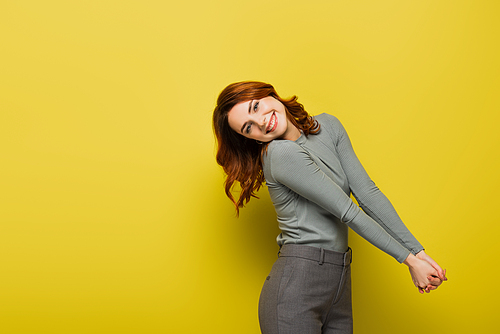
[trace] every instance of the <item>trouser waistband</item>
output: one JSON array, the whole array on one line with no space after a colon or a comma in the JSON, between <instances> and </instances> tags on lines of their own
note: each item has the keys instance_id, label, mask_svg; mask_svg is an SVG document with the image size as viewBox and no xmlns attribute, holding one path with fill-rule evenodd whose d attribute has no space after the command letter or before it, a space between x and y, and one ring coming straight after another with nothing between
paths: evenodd
<instances>
[{"instance_id":1,"label":"trouser waistband","mask_svg":"<svg viewBox=\"0 0 500 334\"><path fill-rule=\"evenodd\" d=\"M321 248L303 245L291 244L286 244L281 247L279 254L279 257L296 257L316 261L320 264L326 263L338 265L345 266L349 265L352 261L352 251L350 247L345 253L328 250Z\"/></svg>"}]
</instances>

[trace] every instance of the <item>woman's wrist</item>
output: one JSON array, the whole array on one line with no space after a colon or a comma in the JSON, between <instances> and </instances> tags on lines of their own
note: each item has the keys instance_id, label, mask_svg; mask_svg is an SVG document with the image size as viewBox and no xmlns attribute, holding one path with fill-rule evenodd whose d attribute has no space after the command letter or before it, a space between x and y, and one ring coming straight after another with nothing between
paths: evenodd
<instances>
[{"instance_id":1,"label":"woman's wrist","mask_svg":"<svg viewBox=\"0 0 500 334\"><path fill-rule=\"evenodd\" d=\"M423 260L424 258L425 260L426 254L424 250L422 250L418 252L414 255L418 258Z\"/></svg>"},{"instance_id":2,"label":"woman's wrist","mask_svg":"<svg viewBox=\"0 0 500 334\"><path fill-rule=\"evenodd\" d=\"M418 261L418 258L410 252L406 259L402 262L409 267L413 267L416 261Z\"/></svg>"}]
</instances>

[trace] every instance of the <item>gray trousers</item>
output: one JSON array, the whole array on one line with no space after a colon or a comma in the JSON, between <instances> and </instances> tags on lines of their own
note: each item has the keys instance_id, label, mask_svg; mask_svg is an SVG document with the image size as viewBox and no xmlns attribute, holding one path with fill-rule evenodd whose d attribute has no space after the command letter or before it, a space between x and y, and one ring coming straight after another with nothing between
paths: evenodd
<instances>
[{"instance_id":1,"label":"gray trousers","mask_svg":"<svg viewBox=\"0 0 500 334\"><path fill-rule=\"evenodd\" d=\"M259 301L259 319L262 334L352 334L353 330L351 292L351 273L350 269L351 257L351 249L344 253L326 250L319 248L301 245L288 244L281 247L280 254L264 284Z\"/></svg>"}]
</instances>

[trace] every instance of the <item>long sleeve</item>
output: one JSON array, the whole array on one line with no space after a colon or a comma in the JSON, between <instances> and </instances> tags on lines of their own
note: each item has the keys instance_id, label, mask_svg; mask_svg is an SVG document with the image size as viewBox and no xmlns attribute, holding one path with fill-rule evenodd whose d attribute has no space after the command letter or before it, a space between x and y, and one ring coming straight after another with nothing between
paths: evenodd
<instances>
[{"instance_id":1,"label":"long sleeve","mask_svg":"<svg viewBox=\"0 0 500 334\"><path fill-rule=\"evenodd\" d=\"M297 194L321 207L340 219L344 223L361 236L380 249L392 256L400 263L404 261L409 254L409 250L405 247L375 221L358 207L337 184L322 171L310 156L308 152L295 142L289 141L283 141L269 148L268 161L270 173L273 182L278 182Z\"/></svg>"},{"instance_id":2,"label":"long sleeve","mask_svg":"<svg viewBox=\"0 0 500 334\"><path fill-rule=\"evenodd\" d=\"M336 144L338 155L344 171L348 179L350 189L362 209L388 233L403 246L414 254L422 250L422 246L404 224L391 203L370 178L357 157L354 151L349 138L344 128L337 118L331 116L332 122L334 129L332 133L333 139Z\"/></svg>"}]
</instances>

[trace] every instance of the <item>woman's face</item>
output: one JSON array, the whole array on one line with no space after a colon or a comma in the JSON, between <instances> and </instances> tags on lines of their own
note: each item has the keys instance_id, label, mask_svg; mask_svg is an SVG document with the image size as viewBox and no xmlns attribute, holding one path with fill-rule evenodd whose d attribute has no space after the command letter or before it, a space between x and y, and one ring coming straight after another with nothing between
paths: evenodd
<instances>
[{"instance_id":1,"label":"woman's face","mask_svg":"<svg viewBox=\"0 0 500 334\"><path fill-rule=\"evenodd\" d=\"M242 102L234 106L228 113L228 122L230 127L236 132L248 138L264 142L268 142L277 139L282 139L295 140L299 138L301 132L287 119L284 105L278 100L270 96L261 99Z\"/></svg>"}]
</instances>

